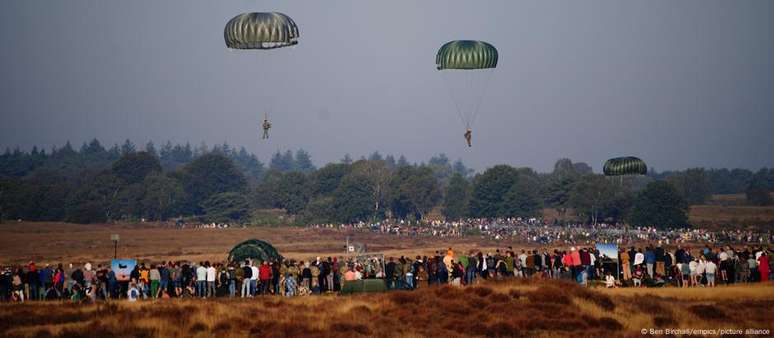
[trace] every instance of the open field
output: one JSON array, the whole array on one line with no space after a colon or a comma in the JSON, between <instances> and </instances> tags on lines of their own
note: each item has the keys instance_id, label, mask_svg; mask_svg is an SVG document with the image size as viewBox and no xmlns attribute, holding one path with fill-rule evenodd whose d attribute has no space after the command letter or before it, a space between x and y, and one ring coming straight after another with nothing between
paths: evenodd
<instances>
[{"instance_id":1,"label":"open field","mask_svg":"<svg viewBox=\"0 0 774 338\"><path fill-rule=\"evenodd\" d=\"M774 225L774 206L751 206L745 205L744 195L714 195L706 205L694 205L690 207L689 214L689 220L692 224L709 225L726 225L738 227L743 227L747 225ZM573 209L567 209L564 214L560 214L556 209L550 208L543 209L542 215L545 220L552 221L555 219L571 221L579 221L577 216Z\"/></svg>"},{"instance_id":2,"label":"open field","mask_svg":"<svg viewBox=\"0 0 774 338\"><path fill-rule=\"evenodd\" d=\"M243 337L250 336L273 337L308 336L323 337L352 336L401 337L507 336L516 337L641 337L641 329L667 329L671 328L711 330L732 329L759 329L771 331L774 327L774 285L735 286L718 289L585 289L564 281L520 281L492 282L468 288L434 287L408 292L404 291L350 296L321 296L285 298L267 296L254 300L163 300L132 303L122 301L105 304L78 306L67 303L0 304L0 335L8 337Z\"/></svg>"},{"instance_id":3,"label":"open field","mask_svg":"<svg viewBox=\"0 0 774 338\"><path fill-rule=\"evenodd\" d=\"M692 223L699 224L747 223L754 224L774 224L774 206L761 207L755 206L733 206L711 205L699 205L690 207L689 217Z\"/></svg>"},{"instance_id":4,"label":"open field","mask_svg":"<svg viewBox=\"0 0 774 338\"><path fill-rule=\"evenodd\" d=\"M114 248L109 235L120 234L118 256L158 262L165 260L224 261L233 246L247 239L255 238L267 241L276 247L284 257L306 259L316 256L340 255L344 253L347 234L339 231L293 227L263 227L216 229L175 229L146 224L130 225L43 223L0 223L0 263L25 263L30 261L56 263L106 262L113 258ZM452 243L442 238L411 238L360 232L351 233L350 241L367 244L369 252L381 252L399 255L430 253L453 245L456 250L501 248L508 243L481 240L477 238L455 238Z\"/></svg>"}]
</instances>

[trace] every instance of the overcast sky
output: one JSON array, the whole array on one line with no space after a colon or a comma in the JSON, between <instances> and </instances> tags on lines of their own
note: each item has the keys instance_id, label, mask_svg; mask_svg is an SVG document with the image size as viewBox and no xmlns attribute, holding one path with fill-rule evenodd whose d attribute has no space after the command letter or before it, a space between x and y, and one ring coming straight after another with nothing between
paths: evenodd
<instances>
[{"instance_id":1,"label":"overcast sky","mask_svg":"<svg viewBox=\"0 0 774 338\"><path fill-rule=\"evenodd\" d=\"M214 1L210 0L54 1L6 0L0 2L0 147L60 146L68 140L77 145L94 137L110 145L128 138L136 143L157 142L226 143L245 146L266 162L276 150L305 148L317 165L339 160L347 152L355 157L375 151L405 155L410 161L422 161L440 152L480 170L499 163L533 167L546 172L560 156L587 162L598 172L605 158L624 155L639 156L658 170L703 166L757 168L774 165L774 0L619 1L393 1ZM476 39L490 42L499 50L500 60L484 95L474 132L474 148L464 146L464 128L433 59L439 46L454 39ZM280 11L294 18L302 34L296 47L268 51L236 52L226 50L222 32L226 21L241 12ZM273 123L269 142L261 142L257 124L268 109Z\"/></svg>"}]
</instances>

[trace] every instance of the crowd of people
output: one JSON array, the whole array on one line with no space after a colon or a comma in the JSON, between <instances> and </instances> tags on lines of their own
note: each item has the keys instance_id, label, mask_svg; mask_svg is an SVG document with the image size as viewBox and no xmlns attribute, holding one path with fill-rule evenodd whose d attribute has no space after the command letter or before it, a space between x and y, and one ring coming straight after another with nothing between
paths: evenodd
<instances>
[{"instance_id":1,"label":"crowd of people","mask_svg":"<svg viewBox=\"0 0 774 338\"><path fill-rule=\"evenodd\" d=\"M69 300L76 302L91 302L114 299L185 298L239 297L250 298L265 295L279 295L289 297L339 292L345 283L362 279L383 279L387 289L411 289L444 284L459 286L474 284L482 280L512 278L549 278L573 280L582 285L598 284L608 287L656 287L669 285L677 287L712 287L721 284L765 282L774 277L767 246L746 246L738 248L723 246L686 247L678 245L669 250L659 244L601 252L597 246L570 247L566 249L515 250L511 247L484 253L479 251L455 254L452 249L437 251L432 255L409 257L387 257L374 254L320 258L303 261L284 259L276 261L204 262L169 261L149 264L141 262L125 277L107 265L45 265L39 268L33 261L25 266L6 267L0 276L0 299L4 301Z\"/></svg>"},{"instance_id":2,"label":"crowd of people","mask_svg":"<svg viewBox=\"0 0 774 338\"><path fill-rule=\"evenodd\" d=\"M636 227L630 228L615 224L600 223L593 225L574 223L560 225L547 222L539 218L498 218L494 219L468 219L461 221L423 221L419 222L397 221L385 221L374 223L361 222L350 224L315 224L310 227L334 229L346 231L375 232L409 237L428 236L441 238L475 236L479 236L494 240L504 240L546 245L588 245L598 242L616 243L620 245L645 241L660 241L666 244L707 243L713 244L730 242L754 245L769 244L774 242L774 234L769 230L758 230L726 229L715 231L702 228L681 228L659 229L652 227Z\"/></svg>"}]
</instances>

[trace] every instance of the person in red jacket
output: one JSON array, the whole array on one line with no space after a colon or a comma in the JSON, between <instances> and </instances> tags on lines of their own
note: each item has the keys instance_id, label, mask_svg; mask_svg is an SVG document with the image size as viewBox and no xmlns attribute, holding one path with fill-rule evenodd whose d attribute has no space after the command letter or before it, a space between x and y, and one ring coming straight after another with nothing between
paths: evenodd
<instances>
[{"instance_id":1,"label":"person in red jacket","mask_svg":"<svg viewBox=\"0 0 774 338\"><path fill-rule=\"evenodd\" d=\"M573 248L572 246L570 255L571 261L571 265L572 277L577 281L580 283L581 281L582 280L577 277L581 276L582 269L581 264L582 264L581 259L580 253L574 246Z\"/></svg>"},{"instance_id":2,"label":"person in red jacket","mask_svg":"<svg viewBox=\"0 0 774 338\"><path fill-rule=\"evenodd\" d=\"M266 294L269 290L268 286L271 280L272 276L272 270L270 266L267 261L263 261L259 269L259 273L260 291L261 294Z\"/></svg>"},{"instance_id":3,"label":"person in red jacket","mask_svg":"<svg viewBox=\"0 0 774 338\"><path fill-rule=\"evenodd\" d=\"M769 278L770 269L769 264L769 258L766 252L764 251L758 258L758 263L759 265L758 270L760 274L760 281L763 282L767 282Z\"/></svg>"}]
</instances>

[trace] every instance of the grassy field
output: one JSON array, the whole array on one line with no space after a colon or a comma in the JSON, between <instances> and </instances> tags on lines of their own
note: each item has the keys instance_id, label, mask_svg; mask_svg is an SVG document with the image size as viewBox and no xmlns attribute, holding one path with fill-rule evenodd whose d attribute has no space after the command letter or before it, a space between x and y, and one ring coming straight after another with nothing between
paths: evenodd
<instances>
[{"instance_id":1,"label":"grassy field","mask_svg":"<svg viewBox=\"0 0 774 338\"><path fill-rule=\"evenodd\" d=\"M698 205L690 207L689 219L695 224L713 224L736 223L743 225L744 223L753 225L768 224L774 224L774 206L761 207L753 206L734 206L712 205Z\"/></svg>"},{"instance_id":2,"label":"grassy field","mask_svg":"<svg viewBox=\"0 0 774 338\"><path fill-rule=\"evenodd\" d=\"M65 303L0 304L0 335L8 337L244 337L250 336L275 337L312 336L316 337L361 336L390 337L440 337L473 336L530 337L640 337L642 329L686 328L711 330L716 329L773 329L774 285L735 286L716 289L586 289L570 283L553 281L509 281L487 283L468 288L440 287L425 288L411 292L395 292L349 296L321 296L286 298L267 296L252 300L164 300L130 303L123 301L104 304L78 306Z\"/></svg>"},{"instance_id":3,"label":"grassy field","mask_svg":"<svg viewBox=\"0 0 774 338\"><path fill-rule=\"evenodd\" d=\"M6 223L0 225L0 264L12 263L19 264L31 261L54 263L65 263L106 262L113 258L114 248L110 238L111 234L120 234L118 256L136 258L144 261L159 262L167 260L224 261L233 246L247 239L255 238L268 241L277 248L284 257L306 259L317 256L342 255L345 249L347 234L340 231L294 227L263 227L216 229L182 229L166 228L147 224L127 225L92 224L86 225L59 223ZM456 238L452 241L440 238L413 238L359 232L349 234L351 242L366 244L369 252L382 252L395 255L411 255L432 253L436 250L444 250L453 244L456 250L503 248L506 243L490 241L474 238Z\"/></svg>"},{"instance_id":4,"label":"grassy field","mask_svg":"<svg viewBox=\"0 0 774 338\"><path fill-rule=\"evenodd\" d=\"M694 205L690 207L689 214L689 219L692 224L699 224L705 226L714 225L735 226L756 225L774 225L774 206L767 206L763 207L746 205L746 198L744 194L730 194L728 195L714 195L709 199L705 205ZM543 210L543 218L550 221L557 219L561 220L578 221L578 217L573 209L567 209L564 214L560 214L557 209L547 208Z\"/></svg>"},{"instance_id":5,"label":"grassy field","mask_svg":"<svg viewBox=\"0 0 774 338\"><path fill-rule=\"evenodd\" d=\"M349 296L321 296L292 298L267 297L254 300L165 300L134 303L122 302L81 306L65 303L0 304L0 337L139 337L354 336L403 337L469 336L580 337L641 336L640 330L654 328L694 328L701 329L742 328L773 329L774 285L734 286L715 289L584 289L572 284L553 281L508 281L461 289L446 287L425 288L417 291ZM41 263L105 263L114 255L110 234L120 234L119 257L135 257L147 263L173 259L224 261L231 246L250 238L264 239L275 245L284 256L301 259L342 254L347 234L334 230L287 227L264 227L240 229L174 229L148 225L82 225L55 223L0 223L0 263L25 263L31 260ZM473 238L409 238L369 233L352 233L350 241L367 244L370 252L384 252L389 255L426 254L451 246L458 252L477 248L492 250L513 244L516 249L524 248L524 244Z\"/></svg>"}]
</instances>

